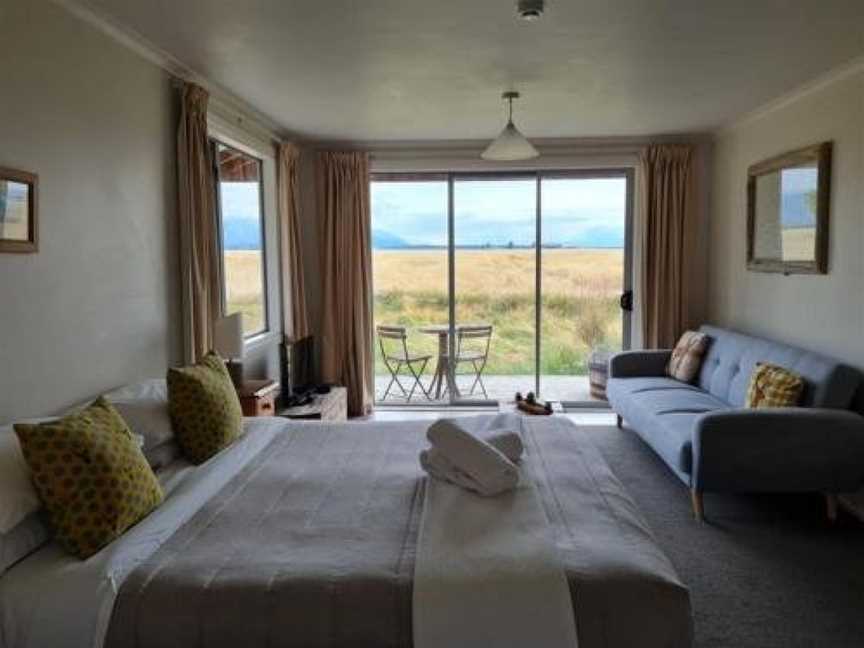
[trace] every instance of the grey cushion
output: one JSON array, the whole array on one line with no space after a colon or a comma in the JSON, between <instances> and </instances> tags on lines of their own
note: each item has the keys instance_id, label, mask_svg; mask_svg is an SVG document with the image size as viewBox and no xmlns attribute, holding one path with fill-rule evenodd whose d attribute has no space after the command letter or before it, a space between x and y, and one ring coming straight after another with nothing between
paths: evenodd
<instances>
[{"instance_id":1,"label":"grey cushion","mask_svg":"<svg viewBox=\"0 0 864 648\"><path fill-rule=\"evenodd\" d=\"M698 386L735 407L743 407L750 378L757 362L771 362L792 371L804 377L805 387L801 406L845 409L849 407L860 378L858 372L834 359L795 347L707 325L699 329L710 336L711 341L700 372Z\"/></svg>"}]
</instances>

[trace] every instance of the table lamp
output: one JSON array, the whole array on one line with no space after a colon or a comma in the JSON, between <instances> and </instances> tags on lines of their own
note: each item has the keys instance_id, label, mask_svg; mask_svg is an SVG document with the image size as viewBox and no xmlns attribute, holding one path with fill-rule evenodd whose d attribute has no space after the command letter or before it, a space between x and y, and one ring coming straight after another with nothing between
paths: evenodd
<instances>
[{"instance_id":1,"label":"table lamp","mask_svg":"<svg viewBox=\"0 0 864 648\"><path fill-rule=\"evenodd\" d=\"M243 380L243 369L242 360L244 352L244 342L242 313L238 312L218 319L214 324L214 348L226 361L227 368L235 387L241 388Z\"/></svg>"}]
</instances>

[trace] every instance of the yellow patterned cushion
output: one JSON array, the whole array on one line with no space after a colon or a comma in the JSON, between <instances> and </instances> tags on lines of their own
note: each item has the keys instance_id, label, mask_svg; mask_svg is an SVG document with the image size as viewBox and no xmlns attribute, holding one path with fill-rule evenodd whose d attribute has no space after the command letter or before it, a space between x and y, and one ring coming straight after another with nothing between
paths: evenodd
<instances>
[{"instance_id":1,"label":"yellow patterned cushion","mask_svg":"<svg viewBox=\"0 0 864 648\"><path fill-rule=\"evenodd\" d=\"M804 386L802 378L793 372L778 366L766 363L757 363L749 383L745 406L753 408L791 407L797 405L800 399Z\"/></svg>"},{"instance_id":2,"label":"yellow patterned cushion","mask_svg":"<svg viewBox=\"0 0 864 648\"><path fill-rule=\"evenodd\" d=\"M202 463L237 439L242 431L242 410L236 391L223 361L217 354L211 352L197 364L185 367L170 369L167 376L170 416L178 442L186 458L195 463Z\"/></svg>"},{"instance_id":3,"label":"yellow patterned cushion","mask_svg":"<svg viewBox=\"0 0 864 648\"><path fill-rule=\"evenodd\" d=\"M15 425L24 456L31 469L34 483L41 500L48 513L58 541L71 553L81 558L87 558L121 535L161 503L163 492L131 432L116 410L102 397L78 413L48 423Z\"/></svg>"}]
</instances>

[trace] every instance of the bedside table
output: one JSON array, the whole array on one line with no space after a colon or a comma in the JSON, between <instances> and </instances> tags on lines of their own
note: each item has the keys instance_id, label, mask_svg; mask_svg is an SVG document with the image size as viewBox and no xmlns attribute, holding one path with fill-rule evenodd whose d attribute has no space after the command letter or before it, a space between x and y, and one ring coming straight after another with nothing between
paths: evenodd
<instances>
[{"instance_id":1,"label":"bedside table","mask_svg":"<svg viewBox=\"0 0 864 648\"><path fill-rule=\"evenodd\" d=\"M347 388L339 386L333 386L328 394L316 394L311 403L296 407L280 409L276 415L286 418L300 420L345 421L347 417Z\"/></svg>"},{"instance_id":2,"label":"bedside table","mask_svg":"<svg viewBox=\"0 0 864 648\"><path fill-rule=\"evenodd\" d=\"M243 414L248 417L267 416L275 416L275 401L279 391L279 383L270 379L245 380L237 391Z\"/></svg>"}]
</instances>

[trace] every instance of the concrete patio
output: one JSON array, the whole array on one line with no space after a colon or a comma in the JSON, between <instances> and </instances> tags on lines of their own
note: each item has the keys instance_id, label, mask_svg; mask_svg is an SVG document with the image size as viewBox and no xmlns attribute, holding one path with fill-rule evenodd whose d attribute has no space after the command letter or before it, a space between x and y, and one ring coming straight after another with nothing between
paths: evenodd
<instances>
[{"instance_id":1,"label":"concrete patio","mask_svg":"<svg viewBox=\"0 0 864 648\"><path fill-rule=\"evenodd\" d=\"M590 394L588 376L541 376L541 392L538 396L545 400L586 403L594 403L598 406L605 406L607 402L593 398ZM530 391L534 391L535 383L533 375L484 375L483 380L490 400L512 400L517 391L525 394ZM398 387L394 385L385 401L381 399L390 380L390 375L375 375L375 402L384 405L398 405L407 403ZM434 393L432 400L427 400L418 389L410 402L411 405L449 405L449 394L445 394L442 398L436 400ZM482 399L483 395L478 386L473 396L468 396L465 392L471 385L470 376L459 376L456 381L463 392L463 398ZM400 376L400 380L406 389L410 390L412 378ZM422 378L423 384L428 390L432 377L425 374Z\"/></svg>"}]
</instances>

